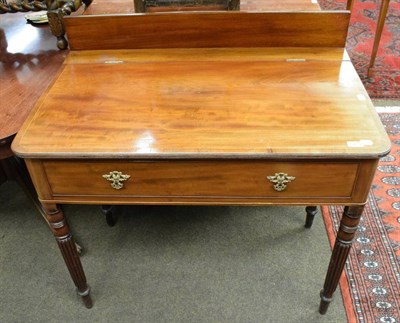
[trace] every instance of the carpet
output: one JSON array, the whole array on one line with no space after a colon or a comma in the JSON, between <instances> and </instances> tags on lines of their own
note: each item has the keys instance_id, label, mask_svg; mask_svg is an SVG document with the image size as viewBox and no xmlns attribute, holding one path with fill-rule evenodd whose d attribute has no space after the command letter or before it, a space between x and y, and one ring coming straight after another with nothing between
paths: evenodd
<instances>
[{"instance_id":1,"label":"carpet","mask_svg":"<svg viewBox=\"0 0 400 323\"><path fill-rule=\"evenodd\" d=\"M400 0L391 0L388 11L374 67L370 77L367 75L374 38L381 2L381 0L354 0L354 2L347 41L346 48L353 63L359 75L371 98L378 99L400 99ZM347 1L343 0L318 0L322 9L344 9Z\"/></svg>"},{"instance_id":2,"label":"carpet","mask_svg":"<svg viewBox=\"0 0 400 323\"><path fill-rule=\"evenodd\" d=\"M343 274L341 278L340 284L347 316L349 322L367 322L400 323L400 317L400 107L392 109L392 113L383 112L379 114L392 141L393 146L389 155L381 159L373 183L368 202L364 211L358 231ZM343 208L336 206L322 207L323 216L331 246L333 245Z\"/></svg>"}]
</instances>

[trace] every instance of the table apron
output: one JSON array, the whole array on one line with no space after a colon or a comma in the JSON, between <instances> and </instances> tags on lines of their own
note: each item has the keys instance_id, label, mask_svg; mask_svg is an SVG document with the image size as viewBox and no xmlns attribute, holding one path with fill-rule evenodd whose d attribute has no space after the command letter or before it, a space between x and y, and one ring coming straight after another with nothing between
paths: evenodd
<instances>
[{"instance_id":1,"label":"table apron","mask_svg":"<svg viewBox=\"0 0 400 323\"><path fill-rule=\"evenodd\" d=\"M165 160L161 161L137 160L92 160L28 159L27 163L40 199L43 203L110 204L128 204L223 205L260 205L279 204L283 205L362 204L366 202L370 186L377 164L377 160L264 160Z\"/></svg>"}]
</instances>

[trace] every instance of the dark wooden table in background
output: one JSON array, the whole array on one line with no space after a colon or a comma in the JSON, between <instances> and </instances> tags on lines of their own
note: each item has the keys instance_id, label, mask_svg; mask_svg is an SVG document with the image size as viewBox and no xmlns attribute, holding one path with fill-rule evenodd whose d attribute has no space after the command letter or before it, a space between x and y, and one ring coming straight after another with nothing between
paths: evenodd
<instances>
[{"instance_id":1,"label":"dark wooden table in background","mask_svg":"<svg viewBox=\"0 0 400 323\"><path fill-rule=\"evenodd\" d=\"M60 51L57 47L48 25L33 26L27 23L23 13L3 14L0 21L0 184L8 180L17 180L27 192L31 187L30 180L24 173L24 166L22 162L14 157L10 147L12 141L39 97L51 82L69 51ZM30 194L34 196L34 191L30 190Z\"/></svg>"}]
</instances>

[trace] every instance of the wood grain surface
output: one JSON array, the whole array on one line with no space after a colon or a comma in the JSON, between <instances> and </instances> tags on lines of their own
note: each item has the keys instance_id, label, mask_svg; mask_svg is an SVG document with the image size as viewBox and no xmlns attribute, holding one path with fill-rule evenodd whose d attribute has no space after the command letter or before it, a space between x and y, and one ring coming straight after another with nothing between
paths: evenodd
<instances>
[{"instance_id":1,"label":"wood grain surface","mask_svg":"<svg viewBox=\"0 0 400 323\"><path fill-rule=\"evenodd\" d=\"M14 135L18 132L26 118L34 106L37 100L51 82L56 74L68 52L58 50L56 46L56 42L54 37L47 26L34 26L27 24L23 13L1 14L0 25L0 134L0 139L6 138Z\"/></svg>"},{"instance_id":2,"label":"wood grain surface","mask_svg":"<svg viewBox=\"0 0 400 323\"><path fill-rule=\"evenodd\" d=\"M256 51L231 53L233 62L226 62L218 49L214 60L212 51L206 50L206 59L199 59L203 50L198 50L192 59L184 50L179 53L173 51L175 60L171 60L169 50L160 51L149 60L125 61L118 51L107 53L115 60L99 62L99 54L84 53L82 60L76 57L68 61L52 88L39 101L36 110L17 137L13 146L16 153L24 157L101 158L213 158L308 158L312 157L321 158L333 157L342 158L376 158L388 152L390 144L384 129L351 63L340 59L307 60L308 51L304 52L305 60L293 59L290 49L276 49L272 61L263 55L263 48ZM339 56L334 50L332 57ZM294 54L300 55L298 48Z\"/></svg>"},{"instance_id":3,"label":"wood grain surface","mask_svg":"<svg viewBox=\"0 0 400 323\"><path fill-rule=\"evenodd\" d=\"M75 50L106 49L172 48L242 47L344 47L350 15L348 11L316 11L312 12L198 12L172 13L135 14L113 15L82 15L65 17L64 21L71 49Z\"/></svg>"}]
</instances>

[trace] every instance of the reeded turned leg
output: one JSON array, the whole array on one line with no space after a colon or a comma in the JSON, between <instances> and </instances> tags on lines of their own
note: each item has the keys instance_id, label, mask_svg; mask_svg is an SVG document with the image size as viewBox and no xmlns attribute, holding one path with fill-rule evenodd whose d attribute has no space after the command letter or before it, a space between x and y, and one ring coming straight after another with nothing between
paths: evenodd
<instances>
[{"instance_id":1,"label":"reeded turned leg","mask_svg":"<svg viewBox=\"0 0 400 323\"><path fill-rule=\"evenodd\" d=\"M92 300L90 294L90 290L88 286L81 262L66 219L61 209L60 209L54 204L43 204L43 208L45 212L49 226L55 237L68 269L70 273L71 277L77 288L78 294L81 296L84 303L87 308L92 308Z\"/></svg>"},{"instance_id":2,"label":"reeded turned leg","mask_svg":"<svg viewBox=\"0 0 400 323\"><path fill-rule=\"evenodd\" d=\"M341 275L350 250L351 248L353 239L357 230L360 219L364 206L347 206L344 210L331 258L326 277L323 289L320 294L321 300L319 310L319 314L325 314L332 299L334 293L338 285L339 281Z\"/></svg>"},{"instance_id":3,"label":"reeded turned leg","mask_svg":"<svg viewBox=\"0 0 400 323\"><path fill-rule=\"evenodd\" d=\"M311 228L315 216L318 212L317 207L315 206L307 206L306 209L306 219L305 228Z\"/></svg>"}]
</instances>

